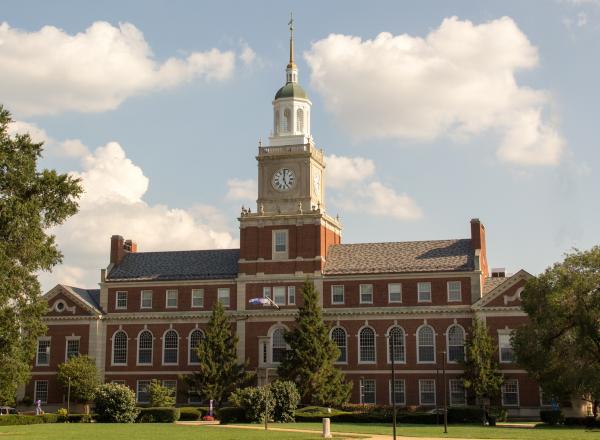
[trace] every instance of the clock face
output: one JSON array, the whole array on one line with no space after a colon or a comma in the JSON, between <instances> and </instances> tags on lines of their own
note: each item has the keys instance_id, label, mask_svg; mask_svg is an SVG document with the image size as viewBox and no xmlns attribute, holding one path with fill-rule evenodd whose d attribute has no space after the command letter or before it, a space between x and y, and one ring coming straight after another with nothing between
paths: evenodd
<instances>
[{"instance_id":1,"label":"clock face","mask_svg":"<svg viewBox=\"0 0 600 440\"><path fill-rule=\"evenodd\" d=\"M316 171L313 177L313 186L314 192L318 197L320 194L320 183L321 185L320 178L320 173Z\"/></svg>"},{"instance_id":2,"label":"clock face","mask_svg":"<svg viewBox=\"0 0 600 440\"><path fill-rule=\"evenodd\" d=\"M286 168L282 168L275 172L272 178L272 185L276 190L281 191L287 191L292 188L295 182L295 174L293 170Z\"/></svg>"}]
</instances>

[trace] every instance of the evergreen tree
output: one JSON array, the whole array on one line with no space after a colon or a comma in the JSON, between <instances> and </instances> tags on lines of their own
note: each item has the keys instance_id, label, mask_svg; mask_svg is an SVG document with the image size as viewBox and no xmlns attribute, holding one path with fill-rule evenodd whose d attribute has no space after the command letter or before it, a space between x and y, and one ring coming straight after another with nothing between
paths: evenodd
<instances>
[{"instance_id":1,"label":"evergreen tree","mask_svg":"<svg viewBox=\"0 0 600 440\"><path fill-rule=\"evenodd\" d=\"M199 360L198 371L187 377L188 384L196 388L200 397L206 400L213 399L218 407L228 399L231 393L237 388L245 386L252 380L253 376L246 371L247 363L238 364L236 349L238 338L232 331L230 324L221 303L217 301L213 308L212 314L206 329L205 336L200 342L196 350Z\"/></svg>"},{"instance_id":2,"label":"evergreen tree","mask_svg":"<svg viewBox=\"0 0 600 440\"><path fill-rule=\"evenodd\" d=\"M100 382L98 373L94 359L86 355L72 357L65 362L59 365L58 370L57 379L63 386L66 392L70 382L71 394L71 398L76 401L86 404L86 412L88 412L88 402L93 400L95 391Z\"/></svg>"},{"instance_id":3,"label":"evergreen tree","mask_svg":"<svg viewBox=\"0 0 600 440\"><path fill-rule=\"evenodd\" d=\"M54 236L46 232L77 212L77 200L82 190L77 179L65 174L59 174L53 170L38 170L37 165L43 149L43 143L33 143L29 135L9 135L8 128L12 120L9 112L0 105L0 404L13 404L18 386L28 380L32 358L35 352L37 338L45 333L45 327L41 320L46 310L46 303L41 297L41 290L36 274L39 270L49 270L61 261L62 256L55 243Z\"/></svg>"},{"instance_id":4,"label":"evergreen tree","mask_svg":"<svg viewBox=\"0 0 600 440\"><path fill-rule=\"evenodd\" d=\"M156 379L153 379L150 384L148 389L150 396L150 407L171 407L175 405L176 401L174 394L174 390L162 385L160 381Z\"/></svg>"},{"instance_id":5,"label":"evergreen tree","mask_svg":"<svg viewBox=\"0 0 600 440\"><path fill-rule=\"evenodd\" d=\"M471 391L474 396L484 405L484 399L492 399L498 396L502 384L504 379L502 374L498 370L498 364L496 360L496 350L493 341L485 323L478 319L474 318L471 333L466 342L466 356L463 362L464 370L463 380L465 388Z\"/></svg>"},{"instance_id":6,"label":"evergreen tree","mask_svg":"<svg viewBox=\"0 0 600 440\"><path fill-rule=\"evenodd\" d=\"M303 403L318 405L336 406L345 403L349 400L352 387L352 383L345 381L344 373L333 365L340 355L338 347L329 337L329 329L323 320L321 308L318 303L318 294L312 282L307 279L303 288L303 304L298 311L295 328L285 334L285 339L290 348L278 369L279 377L287 379L296 383Z\"/></svg>"}]
</instances>

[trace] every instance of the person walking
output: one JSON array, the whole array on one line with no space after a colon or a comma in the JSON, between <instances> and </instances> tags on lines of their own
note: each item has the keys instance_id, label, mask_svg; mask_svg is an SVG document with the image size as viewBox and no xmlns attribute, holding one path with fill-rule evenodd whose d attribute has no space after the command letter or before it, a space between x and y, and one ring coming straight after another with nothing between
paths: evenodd
<instances>
[{"instance_id":1,"label":"person walking","mask_svg":"<svg viewBox=\"0 0 600 440\"><path fill-rule=\"evenodd\" d=\"M36 402L36 411L35 409L36 415L41 415L42 413L41 405L41 401L39 398Z\"/></svg>"}]
</instances>

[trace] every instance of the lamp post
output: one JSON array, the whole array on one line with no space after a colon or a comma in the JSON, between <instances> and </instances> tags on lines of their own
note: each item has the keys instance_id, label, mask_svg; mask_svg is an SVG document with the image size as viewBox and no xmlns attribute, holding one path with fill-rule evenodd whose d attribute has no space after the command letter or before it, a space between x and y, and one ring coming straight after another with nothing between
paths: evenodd
<instances>
[{"instance_id":1,"label":"lamp post","mask_svg":"<svg viewBox=\"0 0 600 440\"><path fill-rule=\"evenodd\" d=\"M390 347L391 367L391 389L392 411L393 433L393 440L396 440L396 432L397 422L396 411L396 407L395 382L395 354L394 339L393 335L388 334L388 346Z\"/></svg>"},{"instance_id":2,"label":"lamp post","mask_svg":"<svg viewBox=\"0 0 600 440\"><path fill-rule=\"evenodd\" d=\"M67 403L67 413L69 416L70 412L70 400L71 382L71 378L69 375L68 380L68 384Z\"/></svg>"},{"instance_id":3,"label":"lamp post","mask_svg":"<svg viewBox=\"0 0 600 440\"><path fill-rule=\"evenodd\" d=\"M447 431L447 391L446 370L446 351L442 351L443 359L443 383L444 381L443 387L444 397L443 395L444 411L444 432L446 435Z\"/></svg>"},{"instance_id":4,"label":"lamp post","mask_svg":"<svg viewBox=\"0 0 600 440\"><path fill-rule=\"evenodd\" d=\"M268 377L269 367L265 367L265 409L264 418L265 430L268 430L268 414L269 400ZM249 304L256 305L269 306L279 310L280 308L271 298L267 297L261 297L257 298L253 298L249 300Z\"/></svg>"}]
</instances>

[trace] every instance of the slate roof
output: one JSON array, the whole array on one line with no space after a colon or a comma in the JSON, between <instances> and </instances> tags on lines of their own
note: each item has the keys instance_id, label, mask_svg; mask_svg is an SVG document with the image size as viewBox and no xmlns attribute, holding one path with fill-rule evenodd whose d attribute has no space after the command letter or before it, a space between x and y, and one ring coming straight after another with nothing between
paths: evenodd
<instances>
[{"instance_id":1,"label":"slate roof","mask_svg":"<svg viewBox=\"0 0 600 440\"><path fill-rule=\"evenodd\" d=\"M81 298L85 302L96 309L101 310L100 301L100 289L86 289L70 286L65 286L71 289L71 291Z\"/></svg>"},{"instance_id":2,"label":"slate roof","mask_svg":"<svg viewBox=\"0 0 600 440\"><path fill-rule=\"evenodd\" d=\"M127 253L120 264L112 268L107 277L107 281L138 281L151 280L155 281L180 280L200 280L234 278L238 275L238 262L240 255L239 249L228 249L224 250L204 250L182 251L148 252Z\"/></svg>"},{"instance_id":3,"label":"slate roof","mask_svg":"<svg viewBox=\"0 0 600 440\"><path fill-rule=\"evenodd\" d=\"M324 270L325 275L388 273L401 272L469 271L474 270L474 253L470 239L460 239L456 240L445 240L352 244L343 244L330 246Z\"/></svg>"},{"instance_id":4,"label":"slate roof","mask_svg":"<svg viewBox=\"0 0 600 440\"><path fill-rule=\"evenodd\" d=\"M485 295L489 293L497 287L504 283L510 277L489 277L485 279L483 294Z\"/></svg>"}]
</instances>

